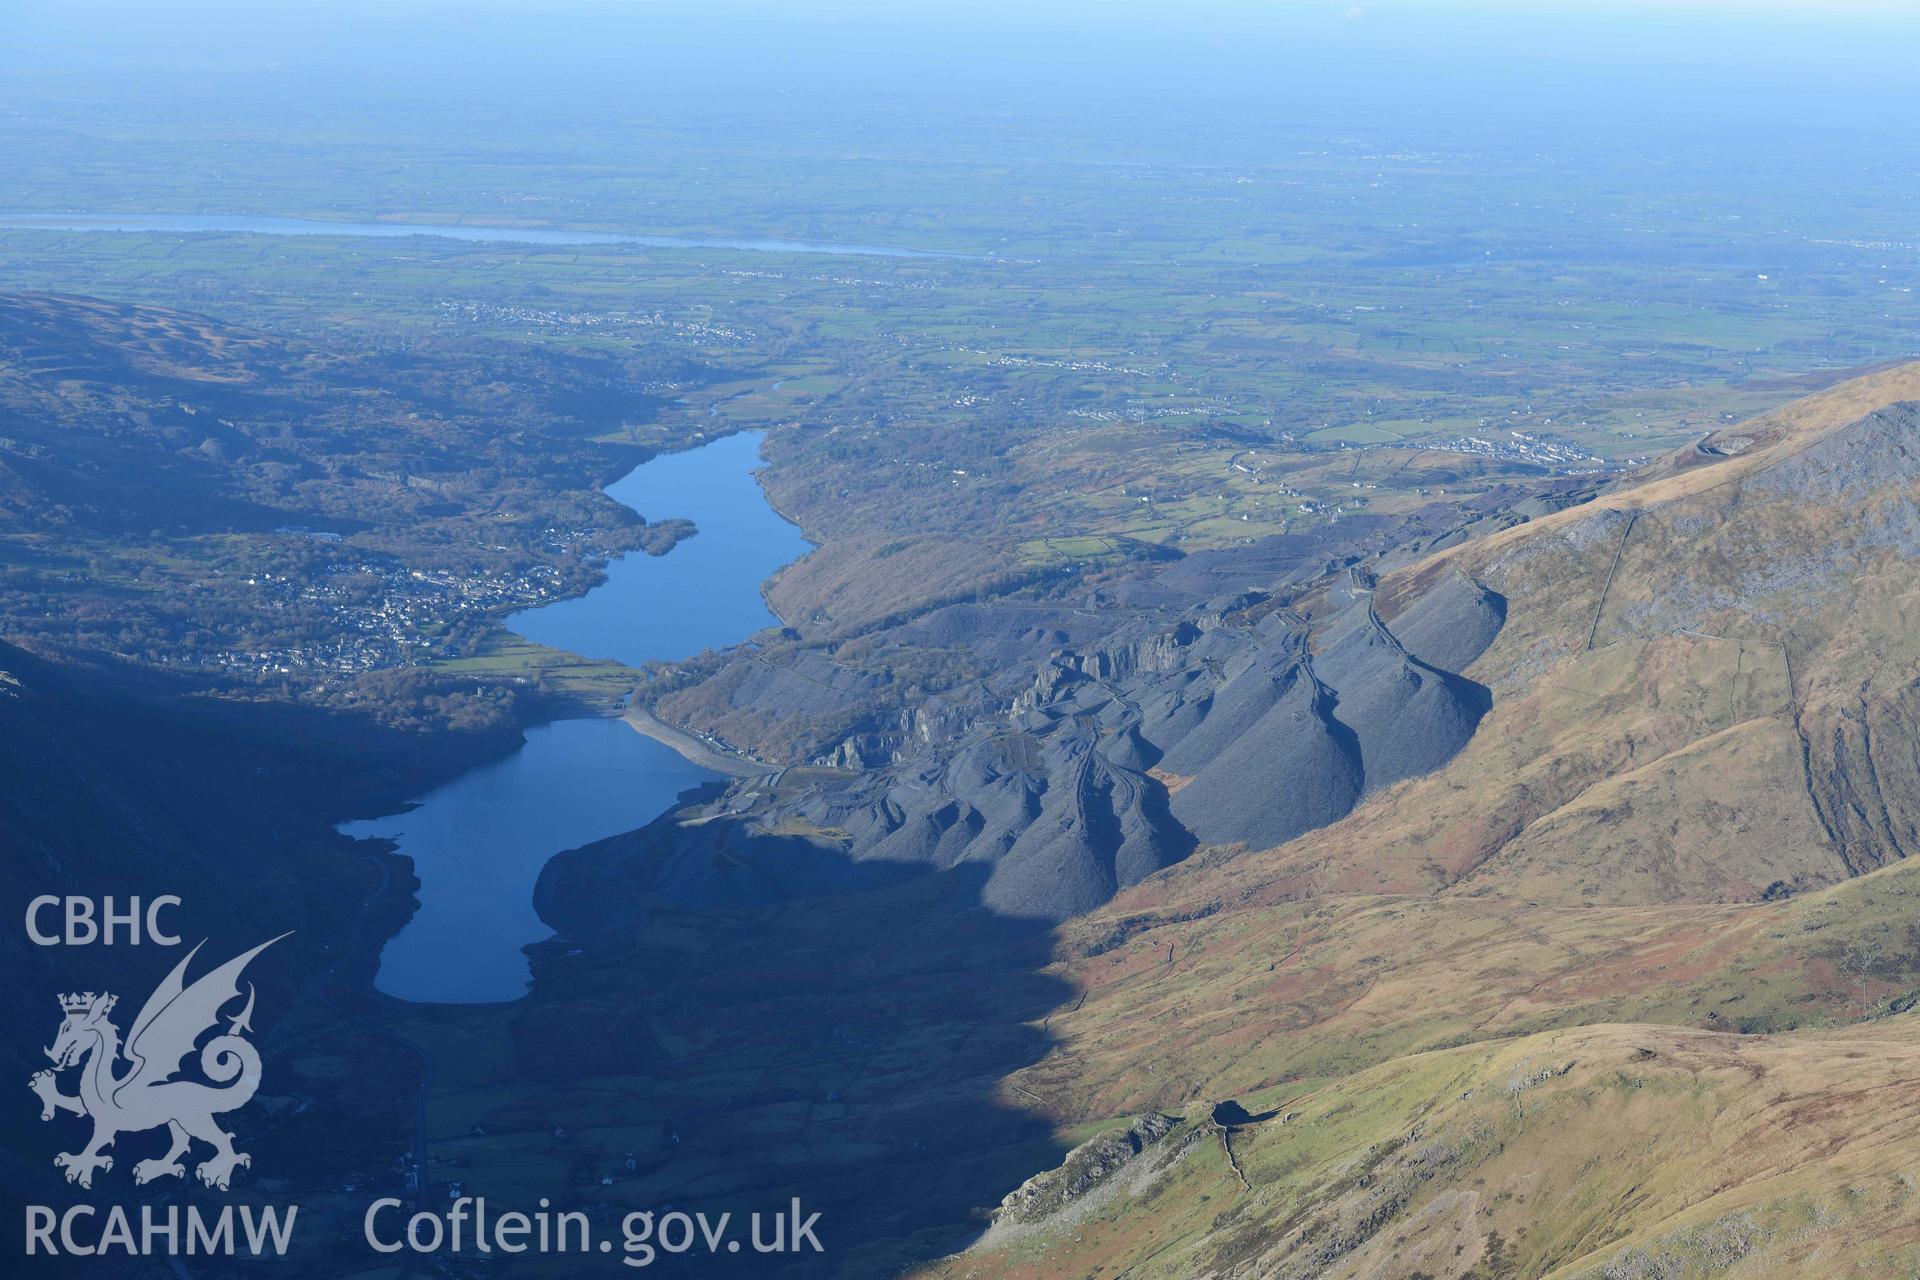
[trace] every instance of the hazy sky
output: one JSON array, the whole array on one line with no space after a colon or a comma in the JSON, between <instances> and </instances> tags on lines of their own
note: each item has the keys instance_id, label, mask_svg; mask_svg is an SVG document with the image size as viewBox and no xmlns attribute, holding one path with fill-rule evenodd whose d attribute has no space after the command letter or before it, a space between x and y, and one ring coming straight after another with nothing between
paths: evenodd
<instances>
[{"instance_id":1,"label":"hazy sky","mask_svg":"<svg viewBox=\"0 0 1920 1280\"><path fill-rule=\"evenodd\" d=\"M790 118L813 123L816 138L924 136L947 119L1001 111L1063 138L1151 133L1164 153L1282 129L1385 131L1431 144L1579 138L1751 147L1868 144L1895 156L1913 145L1920 2L1872 0L1222 0L1209 3L1094 0L713 0L636 3L631 0L130 0L0 0L0 107L26 120L47 104L76 104L101 114L166 112L232 121L297 113L318 121L412 110L571 122L620 114L710 129ZM957 124L947 130L956 150L967 142Z\"/></svg>"},{"instance_id":2,"label":"hazy sky","mask_svg":"<svg viewBox=\"0 0 1920 1280\"><path fill-rule=\"evenodd\" d=\"M1615 59L1622 74L1641 64L1689 63L1736 71L1742 63L1779 68L1913 70L1911 35L1920 34L1920 4L1905 0L1292 0L1157 3L1152 0L886 0L397 0L168 0L6 0L0 7L0 66L47 68L119 64L161 75L273 62L295 65L404 58L454 65L475 59L592 62L664 54L778 56L839 62L880 54L958 72L971 59L1092 63L1104 59L1179 63L1367 56L1440 61L1476 54L1578 61Z\"/></svg>"},{"instance_id":3,"label":"hazy sky","mask_svg":"<svg viewBox=\"0 0 1920 1280\"><path fill-rule=\"evenodd\" d=\"M1734 42L1791 32L1819 43L1850 42L1893 24L1920 26L1913 0L1107 0L700 0L282 0L263 5L256 0L8 0L0 17L0 45L31 41L106 48L158 42L161 49L218 48L319 38L333 46L436 33L450 43L511 29L585 41L686 28L899 32L939 30L999 31L1005 34L1080 31L1091 37L1144 31L1237 34L1370 32L1369 39L1395 27L1431 35L1456 24L1479 33L1509 28L1515 35L1607 31L1623 36L1684 33L1690 43Z\"/></svg>"}]
</instances>

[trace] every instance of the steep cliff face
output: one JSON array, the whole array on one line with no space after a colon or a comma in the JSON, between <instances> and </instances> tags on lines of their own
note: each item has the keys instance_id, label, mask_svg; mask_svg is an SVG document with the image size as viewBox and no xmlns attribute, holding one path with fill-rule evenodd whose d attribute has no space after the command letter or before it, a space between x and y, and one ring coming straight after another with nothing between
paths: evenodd
<instances>
[{"instance_id":1,"label":"steep cliff face","mask_svg":"<svg viewBox=\"0 0 1920 1280\"><path fill-rule=\"evenodd\" d=\"M1561 776L1578 784L1540 793L1558 802L1530 814L1518 839L1486 853L1497 861L1474 875L1482 887L1519 868L1546 893L1560 861L1593 862L1593 845L1571 837L1605 815L1606 860L1637 871L1585 889L1632 902L1675 896L1752 897L1769 888L1805 888L1884 865L1913 851L1920 822L1920 647L1912 626L1920 572L1920 406L1900 400L1836 424L1818 398L1804 406L1798 431L1767 419L1708 439L1703 457L1720 459L1623 492L1604 509L1458 553L1454 566L1481 575L1515 600L1513 623L1487 658L1484 677L1520 705L1546 698L1545 675L1598 692L1617 676L1633 680L1639 692L1633 700L1599 700L1577 719L1585 743L1558 752ZM1920 392L1920 376L1898 372L1876 380L1889 394ZM1617 741L1629 754L1609 764L1593 747ZM1629 715L1645 722L1638 736L1624 726Z\"/></svg>"}]
</instances>

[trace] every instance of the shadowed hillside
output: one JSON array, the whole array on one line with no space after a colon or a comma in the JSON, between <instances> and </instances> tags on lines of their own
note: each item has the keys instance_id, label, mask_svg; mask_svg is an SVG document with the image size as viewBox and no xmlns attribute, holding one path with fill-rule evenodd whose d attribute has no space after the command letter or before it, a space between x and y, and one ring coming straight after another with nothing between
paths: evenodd
<instances>
[{"instance_id":1,"label":"shadowed hillside","mask_svg":"<svg viewBox=\"0 0 1920 1280\"><path fill-rule=\"evenodd\" d=\"M0 1113L0 1184L17 1202L62 1205L83 1194L65 1183L50 1158L74 1145L79 1121L44 1121L24 1088L61 1023L60 992L91 990L116 993L130 1016L189 947L206 941L197 969L291 930L247 972L260 997L254 1023L266 1069L243 1131L258 1172L236 1184L236 1196L258 1196L262 1177L296 1189L309 1206L344 1181L386 1168L411 1140L409 1101L421 1073L416 1057L341 1005L357 1002L379 940L405 917L406 872L395 860L370 857L330 831L326 815L351 804L398 804L426 780L503 748L499 740L424 739L322 712L221 699L183 682L107 665L58 664L0 642L0 907L9 922L0 951L9 980L20 994L0 1015L0 1065L20 1095ZM179 897L159 922L182 938L181 949L142 945L35 946L22 927L29 901L44 894L112 901L123 912L131 898ZM128 1134L115 1148L122 1179L135 1160L164 1148L157 1134ZM123 1260L103 1260L99 1274L155 1274ZM6 1216L0 1247L18 1248L19 1215ZM45 910L40 923L58 933L58 908ZM94 1188L110 1196L130 1185L114 1180ZM390 1082L380 1091L357 1084L371 1077Z\"/></svg>"}]
</instances>

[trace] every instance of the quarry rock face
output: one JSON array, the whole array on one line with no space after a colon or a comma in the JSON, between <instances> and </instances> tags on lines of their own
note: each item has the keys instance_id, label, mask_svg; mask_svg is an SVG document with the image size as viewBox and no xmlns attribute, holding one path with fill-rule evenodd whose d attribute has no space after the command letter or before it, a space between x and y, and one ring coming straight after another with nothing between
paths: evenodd
<instances>
[{"instance_id":1,"label":"quarry rock face","mask_svg":"<svg viewBox=\"0 0 1920 1280\"><path fill-rule=\"evenodd\" d=\"M1241 591L1205 602L1154 628L1130 621L1115 633L1050 651L998 716L949 740L934 740L882 767L800 788L743 783L712 808L756 833L803 830L850 862L945 870L976 864L984 870L981 903L1006 916L1055 921L1086 912L1207 843L1269 847L1341 818L1367 794L1443 764L1466 743L1491 702L1485 689L1459 674L1497 636L1504 613L1500 597L1461 575L1448 576L1402 607L1405 639L1376 613L1369 589L1343 573L1301 613L1282 605L1283 592ZM712 907L737 900L742 859L792 857L787 842L743 838L704 875L701 861L678 858L671 879L678 901ZM744 878L757 885L794 882L792 865ZM823 891L842 884L837 874L823 877Z\"/></svg>"},{"instance_id":2,"label":"quarry rock face","mask_svg":"<svg viewBox=\"0 0 1920 1280\"><path fill-rule=\"evenodd\" d=\"M1201 840L1211 843L1276 844L1341 817L1364 791L1364 770L1350 729L1333 717L1333 698L1314 680L1303 653L1278 676L1250 669L1220 692L1207 716L1174 743L1168 768L1176 774L1192 769L1191 779L1173 798L1173 810ZM1229 718L1252 709L1258 712L1236 727Z\"/></svg>"}]
</instances>

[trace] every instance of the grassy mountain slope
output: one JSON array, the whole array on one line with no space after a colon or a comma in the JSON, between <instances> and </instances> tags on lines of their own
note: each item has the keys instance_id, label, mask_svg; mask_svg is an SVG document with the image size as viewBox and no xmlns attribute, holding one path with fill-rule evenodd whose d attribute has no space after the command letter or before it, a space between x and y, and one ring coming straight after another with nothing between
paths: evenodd
<instances>
[{"instance_id":1,"label":"grassy mountain slope","mask_svg":"<svg viewBox=\"0 0 1920 1280\"><path fill-rule=\"evenodd\" d=\"M1605 1278L1911 1273L1920 1231L1911 1130L1920 1108L1920 1050L1912 1017L1814 1035L1740 1037L1661 1026L1601 1024L1404 1057L1284 1101L1270 1119L1222 1126L1198 1108L1054 1218L1025 1223L1006 1213L974 1254L946 1263L942 1275L1003 1277L1252 1275L1298 1280L1376 1276Z\"/></svg>"}]
</instances>

